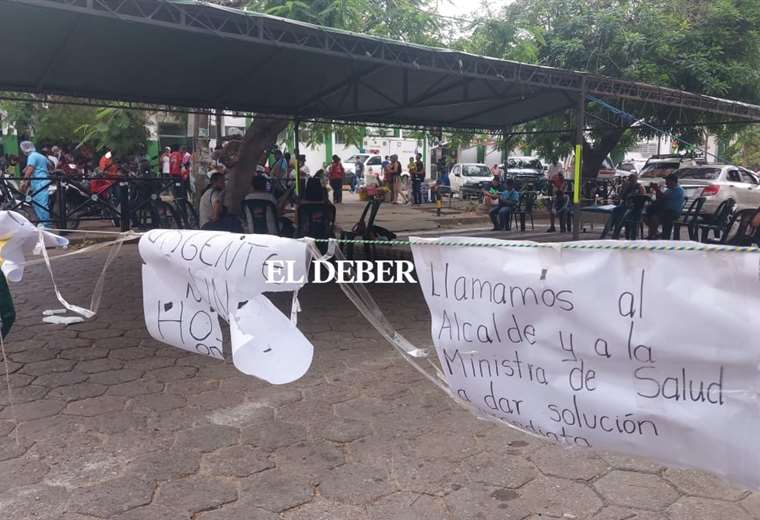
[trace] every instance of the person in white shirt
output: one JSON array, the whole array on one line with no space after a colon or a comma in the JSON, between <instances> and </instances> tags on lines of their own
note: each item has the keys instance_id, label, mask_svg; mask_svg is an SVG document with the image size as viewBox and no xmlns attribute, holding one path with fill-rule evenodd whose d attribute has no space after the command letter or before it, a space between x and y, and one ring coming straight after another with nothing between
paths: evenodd
<instances>
[{"instance_id":1,"label":"person in white shirt","mask_svg":"<svg viewBox=\"0 0 760 520\"><path fill-rule=\"evenodd\" d=\"M171 147L165 147L164 152L161 156L160 160L161 164L161 174L166 175L170 175L170 161Z\"/></svg>"},{"instance_id":2,"label":"person in white shirt","mask_svg":"<svg viewBox=\"0 0 760 520\"><path fill-rule=\"evenodd\" d=\"M61 155L61 149L57 146L53 146L50 151L50 153L47 158L51 165L53 170L58 169L60 163Z\"/></svg>"}]
</instances>

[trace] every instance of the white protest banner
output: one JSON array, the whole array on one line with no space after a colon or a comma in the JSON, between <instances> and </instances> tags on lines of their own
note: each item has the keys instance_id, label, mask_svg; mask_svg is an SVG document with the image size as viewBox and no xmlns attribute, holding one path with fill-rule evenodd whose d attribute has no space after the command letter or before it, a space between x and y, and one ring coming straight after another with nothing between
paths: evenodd
<instances>
[{"instance_id":1,"label":"white protest banner","mask_svg":"<svg viewBox=\"0 0 760 520\"><path fill-rule=\"evenodd\" d=\"M3 210L0 214L0 256L3 260L2 265L2 270L9 282L17 282L22 281L26 256L36 253L39 242L39 233L37 228L22 215L16 212ZM65 238L46 231L42 231L42 238L46 247L65 247L70 242Z\"/></svg>"},{"instance_id":2,"label":"white protest banner","mask_svg":"<svg viewBox=\"0 0 760 520\"><path fill-rule=\"evenodd\" d=\"M140 237L139 251L143 261L143 299L146 327L153 338L176 347L223 359L223 342L219 316L231 323L231 342L234 364L242 371L276 384L284 384L299 378L309 369L314 349L293 324L263 296L263 292L295 291L302 286L307 276L309 255L306 242L266 235L246 235L212 231L168 230L153 230ZM284 269L291 269L290 276L283 276ZM272 274L276 280L268 280Z\"/></svg>"},{"instance_id":3,"label":"white protest banner","mask_svg":"<svg viewBox=\"0 0 760 520\"><path fill-rule=\"evenodd\" d=\"M240 308L236 316L230 320L230 326L233 362L238 369L244 373L264 379L273 384L283 384L300 378L309 368L313 354L313 346L297 328L291 324L290 320L263 295L252 298Z\"/></svg>"},{"instance_id":4,"label":"white protest banner","mask_svg":"<svg viewBox=\"0 0 760 520\"><path fill-rule=\"evenodd\" d=\"M654 458L671 464L707 470L753 488L760 488L760 452L756 445L760 424L760 346L757 315L760 305L760 256L757 252L652 250L659 246L672 248L672 243L651 242L649 250L601 249L626 245L620 242L586 242L567 246L466 238L445 239L446 244L480 242L488 247L436 246L440 239L413 239L412 249L419 281L432 316L432 335L442 368L452 393L476 408L479 413L542 437L582 448L597 448Z\"/></svg>"}]
</instances>

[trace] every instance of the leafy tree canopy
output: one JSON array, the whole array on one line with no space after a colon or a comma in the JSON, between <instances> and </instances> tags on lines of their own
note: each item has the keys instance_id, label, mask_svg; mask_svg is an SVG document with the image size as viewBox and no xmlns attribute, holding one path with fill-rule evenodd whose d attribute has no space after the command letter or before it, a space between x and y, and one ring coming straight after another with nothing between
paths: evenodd
<instances>
[{"instance_id":1,"label":"leafy tree canopy","mask_svg":"<svg viewBox=\"0 0 760 520\"><path fill-rule=\"evenodd\" d=\"M705 94L758 103L760 98L760 4L755 0L572 0L518 0L503 9L497 16L476 21L472 36L455 43L458 48L475 53L651 83ZM653 131L641 126L628 130L634 121L623 121L598 105L590 102L588 109L588 125L599 129L588 134L584 154L591 175L603 158L623 140L631 143L635 137L651 135ZM702 122L714 116L682 112L668 108L613 100L614 104L660 128L669 129L686 140L700 142L701 130L684 130L677 124ZM572 135L539 134L525 137L524 144L550 158L566 155L571 151ZM528 129L573 127L572 114L563 114L526 125Z\"/></svg>"}]
</instances>

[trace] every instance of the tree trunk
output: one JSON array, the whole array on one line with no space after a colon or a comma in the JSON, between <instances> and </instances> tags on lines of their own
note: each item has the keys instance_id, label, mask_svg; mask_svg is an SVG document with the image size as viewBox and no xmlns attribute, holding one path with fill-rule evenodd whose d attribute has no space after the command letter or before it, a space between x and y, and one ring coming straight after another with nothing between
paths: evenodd
<instances>
[{"instance_id":1,"label":"tree trunk","mask_svg":"<svg viewBox=\"0 0 760 520\"><path fill-rule=\"evenodd\" d=\"M288 121L284 119L271 119L260 117L255 117L247 130L240 146L238 158L227 179L225 203L232 213L239 213L241 203L246 194L250 192L252 178L256 171L256 167L264 159L266 151L275 143L278 136L288 125Z\"/></svg>"},{"instance_id":2,"label":"tree trunk","mask_svg":"<svg viewBox=\"0 0 760 520\"><path fill-rule=\"evenodd\" d=\"M619 142L627 128L615 128L606 133L592 145L585 140L583 146L582 167L582 182L596 178L604 160L612 151Z\"/></svg>"}]
</instances>

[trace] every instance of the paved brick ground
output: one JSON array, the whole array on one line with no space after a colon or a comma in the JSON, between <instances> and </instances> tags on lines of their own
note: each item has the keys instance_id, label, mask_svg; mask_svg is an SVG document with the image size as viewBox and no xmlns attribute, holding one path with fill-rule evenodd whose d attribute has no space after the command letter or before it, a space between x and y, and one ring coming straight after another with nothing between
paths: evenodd
<instances>
[{"instance_id":1,"label":"paved brick ground","mask_svg":"<svg viewBox=\"0 0 760 520\"><path fill-rule=\"evenodd\" d=\"M760 519L760 495L730 487L702 473L669 469L645 460L564 450L520 433L478 421L451 402L395 355L334 287L306 288L300 325L316 346L315 364L304 380L278 388L241 375L231 366L163 346L148 338L141 317L139 262L134 245L128 247L112 269L99 318L66 328L40 324L40 311L55 305L48 278L39 267L28 269L22 285L13 287L19 318L7 346L18 431L14 431L13 415L4 384L0 394L0 519L113 520L369 520L450 519L741 520ZM411 340L429 342L427 310L417 290L394 286L375 293L383 309ZM60 286L72 301L83 303L104 256L64 260L56 265Z\"/></svg>"}]
</instances>

